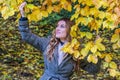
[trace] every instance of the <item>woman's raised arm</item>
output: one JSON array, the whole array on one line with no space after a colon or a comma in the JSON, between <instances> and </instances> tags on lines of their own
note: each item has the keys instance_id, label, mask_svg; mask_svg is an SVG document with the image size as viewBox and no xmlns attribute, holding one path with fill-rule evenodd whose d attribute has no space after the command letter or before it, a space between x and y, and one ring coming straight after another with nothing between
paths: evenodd
<instances>
[{"instance_id":1,"label":"woman's raised arm","mask_svg":"<svg viewBox=\"0 0 120 80\"><path fill-rule=\"evenodd\" d=\"M28 43L30 44L39 50L43 52L47 46L49 42L50 39L49 38L41 37L38 36L32 33L29 28L29 22L27 18L25 16L24 8L26 4L26 2L23 2L19 7L20 12L21 14L21 18L19 20L19 30L22 37L22 41L23 40Z\"/></svg>"}]
</instances>

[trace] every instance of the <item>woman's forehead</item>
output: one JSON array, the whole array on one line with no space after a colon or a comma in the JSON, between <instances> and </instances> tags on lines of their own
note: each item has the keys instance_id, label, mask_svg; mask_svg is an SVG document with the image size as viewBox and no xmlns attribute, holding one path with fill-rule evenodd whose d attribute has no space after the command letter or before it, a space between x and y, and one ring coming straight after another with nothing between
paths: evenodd
<instances>
[{"instance_id":1,"label":"woman's forehead","mask_svg":"<svg viewBox=\"0 0 120 80\"><path fill-rule=\"evenodd\" d=\"M58 25L62 24L65 25L67 23L63 20L59 20L61 21L58 21Z\"/></svg>"}]
</instances>

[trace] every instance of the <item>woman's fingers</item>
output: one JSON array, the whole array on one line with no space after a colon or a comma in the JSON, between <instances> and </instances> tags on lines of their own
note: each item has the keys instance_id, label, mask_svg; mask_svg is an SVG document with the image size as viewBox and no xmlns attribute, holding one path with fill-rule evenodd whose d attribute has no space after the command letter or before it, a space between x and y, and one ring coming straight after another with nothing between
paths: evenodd
<instances>
[{"instance_id":1,"label":"woman's fingers","mask_svg":"<svg viewBox=\"0 0 120 80\"><path fill-rule=\"evenodd\" d=\"M19 7L20 13L22 17L26 17L25 16L24 8L27 3L25 2L23 2Z\"/></svg>"},{"instance_id":2,"label":"woman's fingers","mask_svg":"<svg viewBox=\"0 0 120 80\"><path fill-rule=\"evenodd\" d=\"M22 10L24 10L24 8L27 3L25 2L23 2L19 7L20 12Z\"/></svg>"}]
</instances>

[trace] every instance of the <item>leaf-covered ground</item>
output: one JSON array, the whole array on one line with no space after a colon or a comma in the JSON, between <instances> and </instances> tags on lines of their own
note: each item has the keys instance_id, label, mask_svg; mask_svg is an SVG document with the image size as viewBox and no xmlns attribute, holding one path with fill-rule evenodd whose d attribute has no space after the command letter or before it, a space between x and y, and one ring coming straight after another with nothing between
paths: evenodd
<instances>
[{"instance_id":1,"label":"leaf-covered ground","mask_svg":"<svg viewBox=\"0 0 120 80\"><path fill-rule=\"evenodd\" d=\"M18 22L15 22L16 20L17 19L12 17L7 20L2 20L4 19L0 18L0 80L38 80L41 75L42 75L44 66L43 64L43 60L42 56L39 51L34 48L31 46L22 41L21 38L20 34L18 30ZM71 80L120 80L120 76L119 78L114 78L109 76L107 70L101 70L99 74L93 75L91 75L84 71L80 70L78 76L75 72L74 74L71 78ZM40 26L37 24L32 24L31 22L30 26L31 25L30 27L32 31L33 32L38 35L41 36L46 36L46 35L49 31L53 29L53 28L48 25L49 26L43 27L45 26ZM116 63L120 70L120 55L118 54L114 54L116 55L115 60Z\"/></svg>"}]
</instances>

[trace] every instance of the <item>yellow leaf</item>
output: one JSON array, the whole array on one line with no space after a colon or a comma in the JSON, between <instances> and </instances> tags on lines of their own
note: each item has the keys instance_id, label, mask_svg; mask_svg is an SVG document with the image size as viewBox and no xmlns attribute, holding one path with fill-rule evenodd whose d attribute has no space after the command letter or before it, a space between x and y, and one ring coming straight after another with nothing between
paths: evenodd
<instances>
[{"instance_id":1,"label":"yellow leaf","mask_svg":"<svg viewBox=\"0 0 120 80\"><path fill-rule=\"evenodd\" d=\"M77 33L76 33L78 28L77 25L75 25L71 27L71 29L70 33L71 37L77 37Z\"/></svg>"},{"instance_id":2,"label":"yellow leaf","mask_svg":"<svg viewBox=\"0 0 120 80\"><path fill-rule=\"evenodd\" d=\"M81 50L81 54L83 57L83 58L87 56L89 51L90 50L86 50L85 48Z\"/></svg>"},{"instance_id":3,"label":"yellow leaf","mask_svg":"<svg viewBox=\"0 0 120 80\"><path fill-rule=\"evenodd\" d=\"M110 62L112 59L111 55L109 54L108 53L105 57L105 61L108 62Z\"/></svg>"},{"instance_id":4,"label":"yellow leaf","mask_svg":"<svg viewBox=\"0 0 120 80\"><path fill-rule=\"evenodd\" d=\"M61 50L66 53L73 54L74 52L74 51L73 47L72 47L70 42L69 42L65 44Z\"/></svg>"},{"instance_id":5,"label":"yellow leaf","mask_svg":"<svg viewBox=\"0 0 120 80\"><path fill-rule=\"evenodd\" d=\"M77 25L73 25L72 28L72 30L77 31L78 30L78 26Z\"/></svg>"},{"instance_id":6,"label":"yellow leaf","mask_svg":"<svg viewBox=\"0 0 120 80\"><path fill-rule=\"evenodd\" d=\"M86 23L86 18L84 17L79 17L78 20L77 18L75 23L78 25L79 23L84 24Z\"/></svg>"},{"instance_id":7,"label":"yellow leaf","mask_svg":"<svg viewBox=\"0 0 120 80\"><path fill-rule=\"evenodd\" d=\"M66 0L60 0L60 3L63 9L64 8L66 10L71 11L72 10L72 6L71 3Z\"/></svg>"},{"instance_id":8,"label":"yellow leaf","mask_svg":"<svg viewBox=\"0 0 120 80\"><path fill-rule=\"evenodd\" d=\"M70 45L69 41L68 43L65 44L61 50L66 53L68 52L68 48Z\"/></svg>"},{"instance_id":9,"label":"yellow leaf","mask_svg":"<svg viewBox=\"0 0 120 80\"><path fill-rule=\"evenodd\" d=\"M103 19L105 16L106 15L105 12L101 11L100 11L98 15L100 19Z\"/></svg>"},{"instance_id":10,"label":"yellow leaf","mask_svg":"<svg viewBox=\"0 0 120 80\"><path fill-rule=\"evenodd\" d=\"M101 43L103 39L99 37L98 37L96 41L95 42L96 44Z\"/></svg>"},{"instance_id":11,"label":"yellow leaf","mask_svg":"<svg viewBox=\"0 0 120 80\"><path fill-rule=\"evenodd\" d=\"M94 53L97 51L97 46L95 45L91 48L91 52Z\"/></svg>"},{"instance_id":12,"label":"yellow leaf","mask_svg":"<svg viewBox=\"0 0 120 80\"><path fill-rule=\"evenodd\" d=\"M39 12L42 12L38 9L35 10L31 12L33 13L28 15L28 19L31 21L37 21L41 19L42 18L42 14Z\"/></svg>"},{"instance_id":13,"label":"yellow leaf","mask_svg":"<svg viewBox=\"0 0 120 80\"><path fill-rule=\"evenodd\" d=\"M85 47L88 51L89 50L92 48L94 43L91 41L89 42L85 45Z\"/></svg>"},{"instance_id":14,"label":"yellow leaf","mask_svg":"<svg viewBox=\"0 0 120 80\"><path fill-rule=\"evenodd\" d=\"M13 9L13 7L17 7L18 5L16 1L17 0L12 0L10 1L10 5Z\"/></svg>"},{"instance_id":15,"label":"yellow leaf","mask_svg":"<svg viewBox=\"0 0 120 80\"><path fill-rule=\"evenodd\" d=\"M80 43L78 42L74 45L73 49L79 49Z\"/></svg>"},{"instance_id":16,"label":"yellow leaf","mask_svg":"<svg viewBox=\"0 0 120 80\"><path fill-rule=\"evenodd\" d=\"M111 17L114 21L118 20L118 16L116 14L112 14L112 17Z\"/></svg>"},{"instance_id":17,"label":"yellow leaf","mask_svg":"<svg viewBox=\"0 0 120 80\"><path fill-rule=\"evenodd\" d=\"M82 0L78 0L79 4L83 1Z\"/></svg>"},{"instance_id":18,"label":"yellow leaf","mask_svg":"<svg viewBox=\"0 0 120 80\"><path fill-rule=\"evenodd\" d=\"M80 13L82 14L80 15L87 16L90 14L89 10L90 10L88 6L84 7L86 8L81 8Z\"/></svg>"},{"instance_id":19,"label":"yellow leaf","mask_svg":"<svg viewBox=\"0 0 120 80\"><path fill-rule=\"evenodd\" d=\"M87 25L94 19L90 17L86 17L86 19L85 17L86 21L85 25Z\"/></svg>"},{"instance_id":20,"label":"yellow leaf","mask_svg":"<svg viewBox=\"0 0 120 80\"><path fill-rule=\"evenodd\" d=\"M87 2L86 0L86 4L89 6L92 6L93 5L93 1L92 0L88 0Z\"/></svg>"},{"instance_id":21,"label":"yellow leaf","mask_svg":"<svg viewBox=\"0 0 120 80\"><path fill-rule=\"evenodd\" d=\"M27 4L26 7L33 10L33 9L38 8L34 5L32 4Z\"/></svg>"},{"instance_id":22,"label":"yellow leaf","mask_svg":"<svg viewBox=\"0 0 120 80\"><path fill-rule=\"evenodd\" d=\"M75 0L70 0L75 3L77 1Z\"/></svg>"},{"instance_id":23,"label":"yellow leaf","mask_svg":"<svg viewBox=\"0 0 120 80\"><path fill-rule=\"evenodd\" d=\"M106 13L106 18L110 20L111 22L112 20L112 14L107 12Z\"/></svg>"},{"instance_id":24,"label":"yellow leaf","mask_svg":"<svg viewBox=\"0 0 120 80\"><path fill-rule=\"evenodd\" d=\"M98 59L96 55L93 55L92 57L92 61L95 65L98 61Z\"/></svg>"},{"instance_id":25,"label":"yellow leaf","mask_svg":"<svg viewBox=\"0 0 120 80\"><path fill-rule=\"evenodd\" d=\"M52 3L54 3L58 1L59 0L52 0Z\"/></svg>"},{"instance_id":26,"label":"yellow leaf","mask_svg":"<svg viewBox=\"0 0 120 80\"><path fill-rule=\"evenodd\" d=\"M67 0L60 0L61 4L63 4L67 3Z\"/></svg>"},{"instance_id":27,"label":"yellow leaf","mask_svg":"<svg viewBox=\"0 0 120 80\"><path fill-rule=\"evenodd\" d=\"M0 4L4 2L4 0L0 0Z\"/></svg>"},{"instance_id":28,"label":"yellow leaf","mask_svg":"<svg viewBox=\"0 0 120 80\"><path fill-rule=\"evenodd\" d=\"M10 16L14 15L15 11L13 8L5 6L5 8L4 6L1 10L1 13L3 18L6 19Z\"/></svg>"},{"instance_id":29,"label":"yellow leaf","mask_svg":"<svg viewBox=\"0 0 120 80\"><path fill-rule=\"evenodd\" d=\"M98 29L100 26L99 24L98 26L98 21L94 19L88 24L88 28L89 26L91 31L94 30L98 31Z\"/></svg>"},{"instance_id":30,"label":"yellow leaf","mask_svg":"<svg viewBox=\"0 0 120 80\"><path fill-rule=\"evenodd\" d=\"M109 28L111 28L112 31L114 29L118 26L115 25L115 21L110 21L108 22Z\"/></svg>"},{"instance_id":31,"label":"yellow leaf","mask_svg":"<svg viewBox=\"0 0 120 80\"><path fill-rule=\"evenodd\" d=\"M70 33L71 37L77 37L77 35L76 31L71 31Z\"/></svg>"},{"instance_id":32,"label":"yellow leaf","mask_svg":"<svg viewBox=\"0 0 120 80\"><path fill-rule=\"evenodd\" d=\"M77 3L74 7L75 10L76 8L75 14L80 12L80 5L78 4Z\"/></svg>"},{"instance_id":33,"label":"yellow leaf","mask_svg":"<svg viewBox=\"0 0 120 80\"><path fill-rule=\"evenodd\" d=\"M49 14L52 12L53 8L52 6L48 6L47 10Z\"/></svg>"},{"instance_id":34,"label":"yellow leaf","mask_svg":"<svg viewBox=\"0 0 120 80\"><path fill-rule=\"evenodd\" d=\"M102 7L100 6L107 7L108 6L107 1L102 0L98 0L98 2L96 6L98 8Z\"/></svg>"},{"instance_id":35,"label":"yellow leaf","mask_svg":"<svg viewBox=\"0 0 120 80\"><path fill-rule=\"evenodd\" d=\"M77 49L76 52L75 50L73 54L75 58L78 58L80 55L80 53Z\"/></svg>"},{"instance_id":36,"label":"yellow leaf","mask_svg":"<svg viewBox=\"0 0 120 80\"><path fill-rule=\"evenodd\" d=\"M103 53L100 58L102 58L102 59L106 57L107 53Z\"/></svg>"},{"instance_id":37,"label":"yellow leaf","mask_svg":"<svg viewBox=\"0 0 120 80\"><path fill-rule=\"evenodd\" d=\"M74 48L72 49L78 49L80 45L80 42L75 38L73 39L72 40L71 46Z\"/></svg>"},{"instance_id":38,"label":"yellow leaf","mask_svg":"<svg viewBox=\"0 0 120 80\"><path fill-rule=\"evenodd\" d=\"M93 38L92 37L92 33L88 32L86 32L86 37L89 39Z\"/></svg>"},{"instance_id":39,"label":"yellow leaf","mask_svg":"<svg viewBox=\"0 0 120 80\"><path fill-rule=\"evenodd\" d=\"M28 2L32 2L34 0L27 0Z\"/></svg>"},{"instance_id":40,"label":"yellow leaf","mask_svg":"<svg viewBox=\"0 0 120 80\"><path fill-rule=\"evenodd\" d=\"M119 40L119 38L120 38L118 34L113 34L111 40L111 42L115 42Z\"/></svg>"},{"instance_id":41,"label":"yellow leaf","mask_svg":"<svg viewBox=\"0 0 120 80\"><path fill-rule=\"evenodd\" d=\"M40 13L36 15L37 17L37 21L42 19L42 13Z\"/></svg>"},{"instance_id":42,"label":"yellow leaf","mask_svg":"<svg viewBox=\"0 0 120 80\"><path fill-rule=\"evenodd\" d=\"M90 8L89 14L90 13L92 15L96 15L97 14L98 16L99 12L98 14L99 10L96 8Z\"/></svg>"},{"instance_id":43,"label":"yellow leaf","mask_svg":"<svg viewBox=\"0 0 120 80\"><path fill-rule=\"evenodd\" d=\"M71 47L68 48L68 53L71 54L75 53L74 52L74 49Z\"/></svg>"},{"instance_id":44,"label":"yellow leaf","mask_svg":"<svg viewBox=\"0 0 120 80\"><path fill-rule=\"evenodd\" d=\"M2 8L2 7L1 5L0 8L0 12Z\"/></svg>"},{"instance_id":45,"label":"yellow leaf","mask_svg":"<svg viewBox=\"0 0 120 80\"><path fill-rule=\"evenodd\" d=\"M117 44L113 44L112 47L113 49L117 49L118 47L118 45Z\"/></svg>"},{"instance_id":46,"label":"yellow leaf","mask_svg":"<svg viewBox=\"0 0 120 80\"><path fill-rule=\"evenodd\" d=\"M101 53L97 51L95 54L101 58L102 54Z\"/></svg>"},{"instance_id":47,"label":"yellow leaf","mask_svg":"<svg viewBox=\"0 0 120 80\"><path fill-rule=\"evenodd\" d=\"M103 28L109 28L109 26L107 21L104 21L103 24Z\"/></svg>"},{"instance_id":48,"label":"yellow leaf","mask_svg":"<svg viewBox=\"0 0 120 80\"><path fill-rule=\"evenodd\" d=\"M94 55L90 54L87 59L89 63L90 62L95 63L95 65L98 61L98 59L96 55Z\"/></svg>"},{"instance_id":49,"label":"yellow leaf","mask_svg":"<svg viewBox=\"0 0 120 80\"><path fill-rule=\"evenodd\" d=\"M6 71L2 71L3 76L4 75L8 75L8 72Z\"/></svg>"},{"instance_id":50,"label":"yellow leaf","mask_svg":"<svg viewBox=\"0 0 120 80\"><path fill-rule=\"evenodd\" d=\"M60 5L54 5L53 8L54 13L55 12L59 12L61 8L60 9Z\"/></svg>"},{"instance_id":51,"label":"yellow leaf","mask_svg":"<svg viewBox=\"0 0 120 80\"><path fill-rule=\"evenodd\" d=\"M117 42L117 45L120 49L120 38Z\"/></svg>"},{"instance_id":52,"label":"yellow leaf","mask_svg":"<svg viewBox=\"0 0 120 80\"><path fill-rule=\"evenodd\" d=\"M109 68L116 69L117 69L117 67L116 63L112 61L113 62L110 62L109 66L111 67Z\"/></svg>"},{"instance_id":53,"label":"yellow leaf","mask_svg":"<svg viewBox=\"0 0 120 80\"><path fill-rule=\"evenodd\" d=\"M71 20L78 18L79 14L80 13L76 13L72 15Z\"/></svg>"},{"instance_id":54,"label":"yellow leaf","mask_svg":"<svg viewBox=\"0 0 120 80\"><path fill-rule=\"evenodd\" d=\"M25 0L17 0L17 3L20 4Z\"/></svg>"},{"instance_id":55,"label":"yellow leaf","mask_svg":"<svg viewBox=\"0 0 120 80\"><path fill-rule=\"evenodd\" d=\"M86 33L84 32L79 32L79 33L82 39L84 36L86 36Z\"/></svg>"},{"instance_id":56,"label":"yellow leaf","mask_svg":"<svg viewBox=\"0 0 120 80\"><path fill-rule=\"evenodd\" d=\"M114 69L109 69L109 72L110 76L115 77L117 75L117 71Z\"/></svg>"},{"instance_id":57,"label":"yellow leaf","mask_svg":"<svg viewBox=\"0 0 120 80\"><path fill-rule=\"evenodd\" d=\"M87 60L89 63L92 62L92 55L90 54L87 59Z\"/></svg>"},{"instance_id":58,"label":"yellow leaf","mask_svg":"<svg viewBox=\"0 0 120 80\"><path fill-rule=\"evenodd\" d=\"M67 10L70 11L72 11L72 7L70 3L67 3L69 4L65 6L67 6Z\"/></svg>"},{"instance_id":59,"label":"yellow leaf","mask_svg":"<svg viewBox=\"0 0 120 80\"><path fill-rule=\"evenodd\" d=\"M120 32L120 28L119 28L115 30L115 34L119 34Z\"/></svg>"},{"instance_id":60,"label":"yellow leaf","mask_svg":"<svg viewBox=\"0 0 120 80\"><path fill-rule=\"evenodd\" d=\"M48 17L48 12L46 11L41 11L43 17Z\"/></svg>"},{"instance_id":61,"label":"yellow leaf","mask_svg":"<svg viewBox=\"0 0 120 80\"><path fill-rule=\"evenodd\" d=\"M105 51L105 46L103 44L99 43L96 44L98 50L103 51Z\"/></svg>"}]
</instances>

